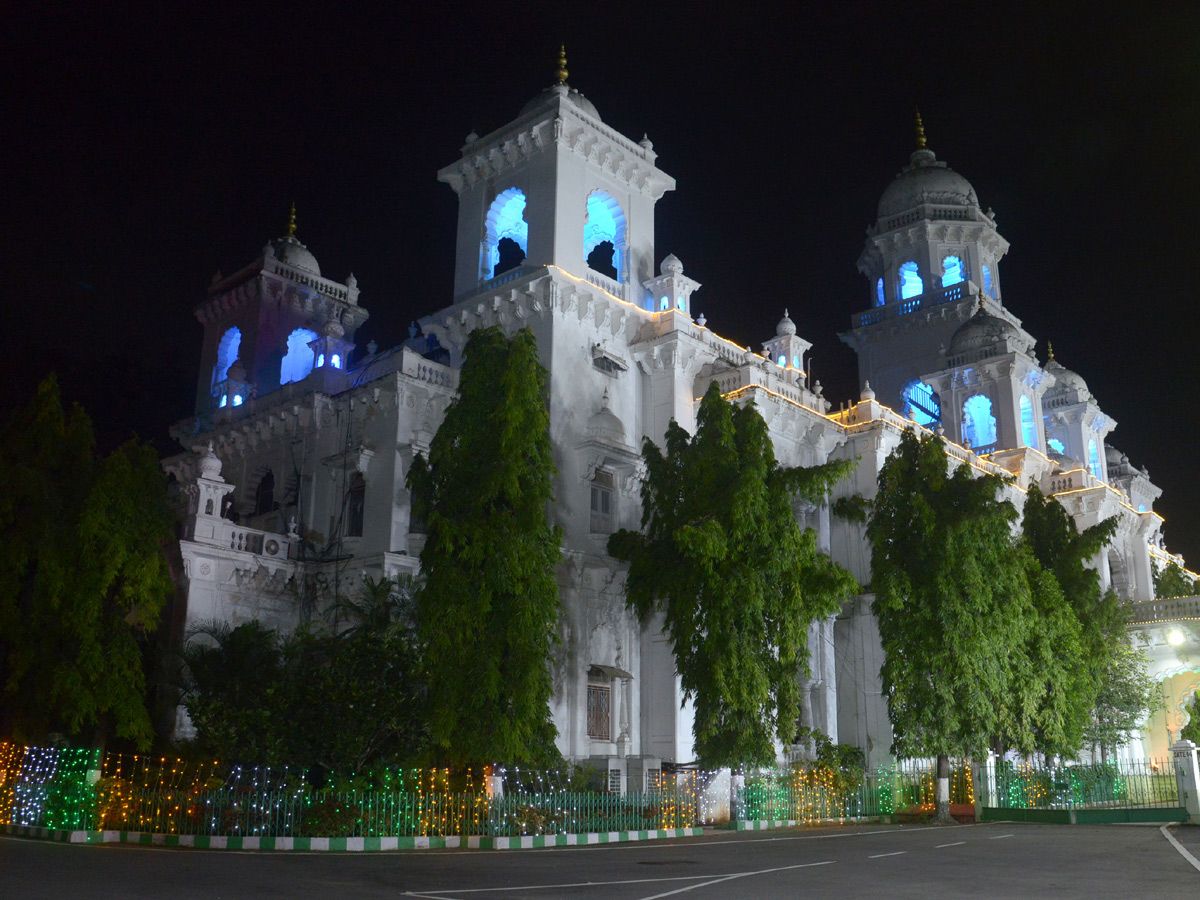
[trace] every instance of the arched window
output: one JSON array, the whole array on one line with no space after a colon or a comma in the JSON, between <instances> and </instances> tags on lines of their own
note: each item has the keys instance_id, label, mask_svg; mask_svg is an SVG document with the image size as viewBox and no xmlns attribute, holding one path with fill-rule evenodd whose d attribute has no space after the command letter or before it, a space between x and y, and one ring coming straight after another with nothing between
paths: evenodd
<instances>
[{"instance_id":1,"label":"arched window","mask_svg":"<svg viewBox=\"0 0 1200 900\"><path fill-rule=\"evenodd\" d=\"M231 327L224 332L218 344L217 357L213 375L213 386L226 379L229 368L238 357L241 339L240 329L236 327Z\"/></svg>"},{"instance_id":2,"label":"arched window","mask_svg":"<svg viewBox=\"0 0 1200 900\"><path fill-rule=\"evenodd\" d=\"M316 333L308 329L299 328L292 331L287 340L287 351L281 363L280 385L301 381L309 375L313 368L313 350L308 344L317 339Z\"/></svg>"},{"instance_id":3,"label":"arched window","mask_svg":"<svg viewBox=\"0 0 1200 900\"><path fill-rule=\"evenodd\" d=\"M906 299L919 296L924 292L923 283L916 262L910 261L902 264L899 269L900 283L900 299Z\"/></svg>"},{"instance_id":4,"label":"arched window","mask_svg":"<svg viewBox=\"0 0 1200 900\"><path fill-rule=\"evenodd\" d=\"M481 263L481 280L487 280L522 263L528 251L528 225L524 218L526 199L524 193L513 186L500 193L492 203L485 219L486 232Z\"/></svg>"},{"instance_id":5,"label":"arched window","mask_svg":"<svg viewBox=\"0 0 1200 900\"><path fill-rule=\"evenodd\" d=\"M942 261L943 272L941 282L941 287L948 287L959 283L965 280L964 266L960 257L954 255L950 255L945 257Z\"/></svg>"},{"instance_id":6,"label":"arched window","mask_svg":"<svg viewBox=\"0 0 1200 900\"><path fill-rule=\"evenodd\" d=\"M990 296L994 296L992 272L987 265L983 265L982 267L984 291Z\"/></svg>"},{"instance_id":7,"label":"arched window","mask_svg":"<svg viewBox=\"0 0 1200 900\"><path fill-rule=\"evenodd\" d=\"M967 399L963 406L962 436L964 440L969 442L972 449L979 451L992 447L997 441L997 424L992 412L992 401L984 395L978 394Z\"/></svg>"},{"instance_id":8,"label":"arched window","mask_svg":"<svg viewBox=\"0 0 1200 900\"><path fill-rule=\"evenodd\" d=\"M1036 449L1038 447L1036 429L1035 427L1031 402L1027 396L1022 395L1020 399L1020 407L1022 434L1025 446Z\"/></svg>"},{"instance_id":9,"label":"arched window","mask_svg":"<svg viewBox=\"0 0 1200 900\"><path fill-rule=\"evenodd\" d=\"M801 369L801 358L799 354L793 354L793 367L797 369Z\"/></svg>"},{"instance_id":10,"label":"arched window","mask_svg":"<svg viewBox=\"0 0 1200 900\"><path fill-rule=\"evenodd\" d=\"M875 305L880 306L885 305L886 301L885 294L884 279L880 276L877 280L876 284Z\"/></svg>"},{"instance_id":11,"label":"arched window","mask_svg":"<svg viewBox=\"0 0 1200 900\"><path fill-rule=\"evenodd\" d=\"M262 515L272 511L275 507L274 498L274 490L275 482L273 473L269 468L259 482L255 492L255 515Z\"/></svg>"},{"instance_id":12,"label":"arched window","mask_svg":"<svg viewBox=\"0 0 1200 900\"><path fill-rule=\"evenodd\" d=\"M596 470L590 486L590 529L593 534L605 534L612 533L615 503L615 482L613 473L604 469Z\"/></svg>"},{"instance_id":13,"label":"arched window","mask_svg":"<svg viewBox=\"0 0 1200 900\"><path fill-rule=\"evenodd\" d=\"M670 307L670 301L668 296L664 296L660 298L660 311L667 311Z\"/></svg>"},{"instance_id":14,"label":"arched window","mask_svg":"<svg viewBox=\"0 0 1200 900\"><path fill-rule=\"evenodd\" d=\"M622 264L626 242L626 221L625 214L616 200L603 191L594 191L587 199L586 216L583 234L583 254L590 267L619 281L623 279ZM600 247L604 243L610 244L610 248Z\"/></svg>"},{"instance_id":15,"label":"arched window","mask_svg":"<svg viewBox=\"0 0 1200 900\"><path fill-rule=\"evenodd\" d=\"M1102 478L1099 460L1097 442L1093 439L1089 439L1088 450L1088 467L1092 475L1098 479Z\"/></svg>"},{"instance_id":16,"label":"arched window","mask_svg":"<svg viewBox=\"0 0 1200 900\"><path fill-rule=\"evenodd\" d=\"M339 354L333 354L331 357L331 365L333 368L340 369L341 367L341 358Z\"/></svg>"},{"instance_id":17,"label":"arched window","mask_svg":"<svg viewBox=\"0 0 1200 900\"><path fill-rule=\"evenodd\" d=\"M780 367L787 367L787 360L786 355L780 354L777 362Z\"/></svg>"},{"instance_id":18,"label":"arched window","mask_svg":"<svg viewBox=\"0 0 1200 900\"><path fill-rule=\"evenodd\" d=\"M940 421L941 416L939 399L930 386L918 380L913 380L902 390L902 407L905 417L911 419L920 425L928 427Z\"/></svg>"},{"instance_id":19,"label":"arched window","mask_svg":"<svg viewBox=\"0 0 1200 900\"><path fill-rule=\"evenodd\" d=\"M347 495L346 519L345 536L350 537L360 537L363 533L363 527L365 504L365 480L361 472L355 472L351 479Z\"/></svg>"},{"instance_id":20,"label":"arched window","mask_svg":"<svg viewBox=\"0 0 1200 900\"><path fill-rule=\"evenodd\" d=\"M1061 440L1050 438L1047 442L1049 448L1061 455L1065 455L1065 447Z\"/></svg>"}]
</instances>

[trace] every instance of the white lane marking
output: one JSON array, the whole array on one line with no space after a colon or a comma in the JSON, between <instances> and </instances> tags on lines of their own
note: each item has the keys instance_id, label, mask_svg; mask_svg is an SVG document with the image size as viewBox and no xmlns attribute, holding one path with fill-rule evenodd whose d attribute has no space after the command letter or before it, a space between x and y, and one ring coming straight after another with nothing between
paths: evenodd
<instances>
[{"instance_id":1,"label":"white lane marking","mask_svg":"<svg viewBox=\"0 0 1200 900\"><path fill-rule=\"evenodd\" d=\"M527 890L540 890L566 888L592 887L688 881L724 877L712 875L695 875L693 876L677 876L606 881L594 881L516 886L456 889L450 888L442 888L436 890L447 891L453 894L496 893ZM406 896L424 897L428 892L414 891L401 895Z\"/></svg>"},{"instance_id":2,"label":"white lane marking","mask_svg":"<svg viewBox=\"0 0 1200 900\"><path fill-rule=\"evenodd\" d=\"M655 900L683 893L699 888L713 885L740 878L810 867L829 865L836 861L823 861L806 864L798 864L748 872L735 873L705 882L642 898L639 900Z\"/></svg>"},{"instance_id":3,"label":"white lane marking","mask_svg":"<svg viewBox=\"0 0 1200 900\"><path fill-rule=\"evenodd\" d=\"M936 845L935 849L939 849L956 846L964 845L967 843L964 841L958 841L958 842Z\"/></svg>"},{"instance_id":4,"label":"white lane marking","mask_svg":"<svg viewBox=\"0 0 1200 900\"><path fill-rule=\"evenodd\" d=\"M1200 872L1200 861L1184 847L1180 843L1170 832L1167 825L1160 826L1160 831L1168 840L1189 863Z\"/></svg>"},{"instance_id":5,"label":"white lane marking","mask_svg":"<svg viewBox=\"0 0 1200 900\"><path fill-rule=\"evenodd\" d=\"M1010 833L1008 834L1000 835L987 838L990 840L995 840L1009 838L1014 834Z\"/></svg>"},{"instance_id":6,"label":"white lane marking","mask_svg":"<svg viewBox=\"0 0 1200 900\"><path fill-rule=\"evenodd\" d=\"M867 857L870 859L875 859L901 855L905 854L908 851L896 851L894 852L886 853L874 855Z\"/></svg>"}]
</instances>

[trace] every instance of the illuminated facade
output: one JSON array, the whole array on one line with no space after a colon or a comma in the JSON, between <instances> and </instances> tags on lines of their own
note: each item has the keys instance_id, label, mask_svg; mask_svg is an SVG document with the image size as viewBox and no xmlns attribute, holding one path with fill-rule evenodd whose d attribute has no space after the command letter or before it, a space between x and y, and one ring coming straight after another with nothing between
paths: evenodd
<instances>
[{"instance_id":1,"label":"illuminated facade","mask_svg":"<svg viewBox=\"0 0 1200 900\"><path fill-rule=\"evenodd\" d=\"M871 292L846 339L858 351L865 385L860 400L837 413L805 375L806 342L787 313L759 352L720 338L692 308L698 284L673 254L655 266L654 208L675 181L660 169L650 140L631 141L604 124L592 103L565 83L565 72L506 125L484 136L469 134L459 159L437 173L459 198L453 301L420 320L405 343L389 350L354 345L355 330L368 318L352 275L344 284L323 277L315 258L290 231L234 276L217 278L196 313L205 328L195 414L173 430L188 451L165 462L188 498L182 549L187 622L260 620L287 630L372 576L416 573L424 537L411 515L405 480L415 454L426 452L456 387L464 344L475 327L532 328L550 378L550 427L557 467L553 519L564 531L560 617L552 712L562 754L606 768L612 785L634 789L663 761L692 760L692 724L660 620L640 622L624 606L624 567L605 554L611 532L640 526L641 439L661 441L671 419L694 431L698 400L714 379L734 402L754 402L768 424L780 463L795 466L856 457L860 464L837 494L874 496L877 472L905 428L944 428L954 459L981 470L1036 479L1085 525L1116 512L1123 522L1119 545L1097 566L1130 599L1146 599L1160 520L1150 508L1158 490L1136 469L1113 485L1087 470L1086 447L1094 440L1101 468L1108 465L1104 438L1113 426L1082 387L1032 355L1033 340L999 301L999 261L1008 247L968 183L922 147L885 194L860 264ZM871 764L884 761L891 738L878 677L881 653L867 593L851 599L840 615L811 624L804 723L867 750ZM828 507L796 503L798 521L816 530L821 548L866 584L870 563L862 526L831 517ZM1046 452L1051 437L1065 452Z\"/></svg>"}]
</instances>

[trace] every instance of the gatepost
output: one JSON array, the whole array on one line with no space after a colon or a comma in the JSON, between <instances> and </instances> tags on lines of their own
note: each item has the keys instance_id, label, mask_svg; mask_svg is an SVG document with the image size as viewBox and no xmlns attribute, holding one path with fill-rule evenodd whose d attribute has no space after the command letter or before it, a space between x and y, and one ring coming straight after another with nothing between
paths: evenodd
<instances>
[{"instance_id":1,"label":"gatepost","mask_svg":"<svg viewBox=\"0 0 1200 900\"><path fill-rule=\"evenodd\" d=\"M1200 824L1200 767L1198 767L1196 746L1191 740L1180 740L1171 747L1179 795L1180 803L1186 807L1190 822Z\"/></svg>"}]
</instances>

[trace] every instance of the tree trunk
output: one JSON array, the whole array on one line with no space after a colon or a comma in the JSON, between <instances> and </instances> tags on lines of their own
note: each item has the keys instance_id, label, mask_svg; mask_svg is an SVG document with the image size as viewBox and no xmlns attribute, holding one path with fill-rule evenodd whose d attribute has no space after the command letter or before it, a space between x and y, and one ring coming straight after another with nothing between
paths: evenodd
<instances>
[{"instance_id":1,"label":"tree trunk","mask_svg":"<svg viewBox=\"0 0 1200 900\"><path fill-rule=\"evenodd\" d=\"M936 788L936 807L935 824L942 824L953 825L957 823L950 814L950 793L949 789L950 771L950 763L948 755L940 753L937 757Z\"/></svg>"}]
</instances>

